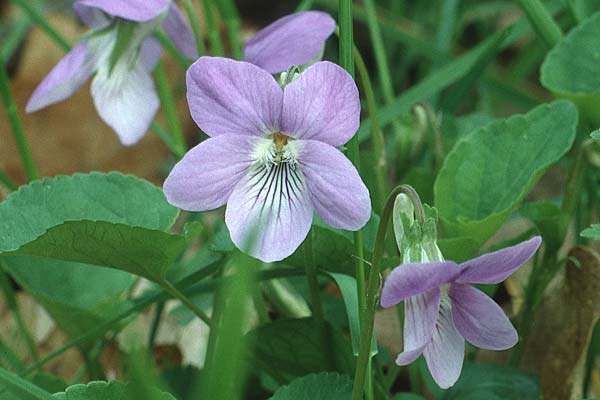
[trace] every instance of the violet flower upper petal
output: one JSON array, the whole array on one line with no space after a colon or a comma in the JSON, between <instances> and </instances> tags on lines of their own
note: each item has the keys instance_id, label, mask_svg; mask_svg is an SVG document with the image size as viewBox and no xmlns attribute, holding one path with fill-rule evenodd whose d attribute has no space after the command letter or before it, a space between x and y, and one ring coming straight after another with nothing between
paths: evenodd
<instances>
[{"instance_id":1,"label":"violet flower upper petal","mask_svg":"<svg viewBox=\"0 0 600 400\"><path fill-rule=\"evenodd\" d=\"M517 245L509 247L490 253L481 256L465 262L460 265L463 271L457 279L457 282L466 283L491 284L499 283L504 280L533 256L541 244L541 237L537 236Z\"/></svg>"},{"instance_id":2,"label":"violet flower upper petal","mask_svg":"<svg viewBox=\"0 0 600 400\"><path fill-rule=\"evenodd\" d=\"M162 25L165 31L177 49L188 58L195 61L198 57L197 45L195 37L190 25L184 17L181 11L175 2L171 2L168 13L163 21Z\"/></svg>"},{"instance_id":3,"label":"violet flower upper petal","mask_svg":"<svg viewBox=\"0 0 600 400\"><path fill-rule=\"evenodd\" d=\"M310 67L285 87L281 127L282 132L297 139L316 140L335 146L340 146L346 143L357 131L360 123L360 106L359 93L353 79L344 69L330 62L319 62Z\"/></svg>"},{"instance_id":4,"label":"violet flower upper petal","mask_svg":"<svg viewBox=\"0 0 600 400\"><path fill-rule=\"evenodd\" d=\"M370 218L371 208L370 196L368 190L362 181L354 165L336 148L328 144L313 140L299 140L302 144L299 160L302 172L306 178L306 182L312 203L318 215L325 223L336 228L350 230L358 230L367 223Z\"/></svg>"},{"instance_id":5,"label":"violet flower upper petal","mask_svg":"<svg viewBox=\"0 0 600 400\"><path fill-rule=\"evenodd\" d=\"M460 268L456 263L451 261L443 261L441 262L417 263L403 264L397 267L390 273L383 286L381 297L381 305L384 307L391 307L410 297L429 291L453 280L460 274Z\"/></svg>"},{"instance_id":6,"label":"violet flower upper petal","mask_svg":"<svg viewBox=\"0 0 600 400\"><path fill-rule=\"evenodd\" d=\"M164 192L169 202L184 210L193 211L202 211L211 210L222 206L226 203L234 188L246 173L251 163L250 154L256 143L257 138L246 135L222 135L205 140L189 151L173 169L164 183Z\"/></svg>"},{"instance_id":7,"label":"violet flower upper petal","mask_svg":"<svg viewBox=\"0 0 600 400\"><path fill-rule=\"evenodd\" d=\"M37 111L50 105L61 101L69 97L86 82L93 73L95 68L95 60L93 52L89 50L87 41L82 41L75 46L49 73L35 90L28 102L26 109L28 113Z\"/></svg>"},{"instance_id":8,"label":"violet flower upper petal","mask_svg":"<svg viewBox=\"0 0 600 400\"><path fill-rule=\"evenodd\" d=\"M187 95L188 103L192 117L198 126L211 137L223 134L241 134L259 136L279 130L283 92L272 76L267 72L252 64L218 57L202 57L188 69L186 77L187 83Z\"/></svg>"},{"instance_id":9,"label":"violet flower upper petal","mask_svg":"<svg viewBox=\"0 0 600 400\"><path fill-rule=\"evenodd\" d=\"M452 316L456 328L465 339L477 347L493 350L505 350L514 346L518 340L518 334L501 308L490 298L478 289L462 284L451 284L449 292L449 296L452 301Z\"/></svg>"},{"instance_id":10,"label":"violet flower upper petal","mask_svg":"<svg viewBox=\"0 0 600 400\"><path fill-rule=\"evenodd\" d=\"M74 6L79 13L86 13L85 8L91 8L98 9L112 16L138 22L144 22L154 19L167 10L172 0L77 0Z\"/></svg>"},{"instance_id":11,"label":"violet flower upper petal","mask_svg":"<svg viewBox=\"0 0 600 400\"><path fill-rule=\"evenodd\" d=\"M244 59L258 66L272 74L278 73L287 70L289 66L306 64L317 57L323 49L324 41L335 31L335 22L331 16L323 12L313 11L307 11L289 15L279 19L256 33L246 44L244 48Z\"/></svg>"}]
</instances>

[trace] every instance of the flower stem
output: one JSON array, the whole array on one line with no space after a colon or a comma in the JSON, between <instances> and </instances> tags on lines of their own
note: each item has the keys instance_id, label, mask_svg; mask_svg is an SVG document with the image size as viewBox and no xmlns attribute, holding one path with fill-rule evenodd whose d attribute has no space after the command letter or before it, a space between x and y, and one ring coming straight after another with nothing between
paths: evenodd
<instances>
[{"instance_id":1,"label":"flower stem","mask_svg":"<svg viewBox=\"0 0 600 400\"><path fill-rule=\"evenodd\" d=\"M198 317L209 326L211 326L211 320L206 314L203 310L202 310L172 284L168 280L163 280L160 284L165 290L166 292L170 294L175 298L179 300L186 306Z\"/></svg>"},{"instance_id":2,"label":"flower stem","mask_svg":"<svg viewBox=\"0 0 600 400\"><path fill-rule=\"evenodd\" d=\"M298 5L295 11L296 12L300 12L309 10L312 7L314 0L302 0Z\"/></svg>"},{"instance_id":3,"label":"flower stem","mask_svg":"<svg viewBox=\"0 0 600 400\"><path fill-rule=\"evenodd\" d=\"M405 193L413 201L417 217L421 223L423 218L422 211L422 205L416 191L408 185L400 185L392 190L388 196L384 207L377 233L368 282L368 286L366 294L366 301L361 310L361 331L359 352L356 367L352 399L357 400L361 400L365 389L366 375L369 370L370 358L370 345L372 338L374 326L374 318L380 291L381 283L380 266L384 251L387 229L391 218L396 197L399 193Z\"/></svg>"},{"instance_id":4,"label":"flower stem","mask_svg":"<svg viewBox=\"0 0 600 400\"><path fill-rule=\"evenodd\" d=\"M174 148L177 149L175 155L181 157L187 150L186 142L176 109L175 103L169 84L165 68L163 62L159 61L154 72L159 97L168 122L169 128L173 137Z\"/></svg>"},{"instance_id":5,"label":"flower stem","mask_svg":"<svg viewBox=\"0 0 600 400\"><path fill-rule=\"evenodd\" d=\"M206 50L204 44L202 36L202 32L199 25L197 17L192 4L190 0L182 0L182 3L187 15L196 41L197 50L199 56L205 54Z\"/></svg>"},{"instance_id":6,"label":"flower stem","mask_svg":"<svg viewBox=\"0 0 600 400\"><path fill-rule=\"evenodd\" d=\"M12 56L17 50L19 46L23 41L29 31L31 24L30 17L24 16L12 26L4 39L3 37L3 43L0 50L0 59L5 60L9 60Z\"/></svg>"},{"instance_id":7,"label":"flower stem","mask_svg":"<svg viewBox=\"0 0 600 400\"><path fill-rule=\"evenodd\" d=\"M202 11L207 27L209 42L210 40L211 54L214 56L224 56L224 50L219 29L216 23L213 5L213 2L209 0L201 0Z\"/></svg>"},{"instance_id":8,"label":"flower stem","mask_svg":"<svg viewBox=\"0 0 600 400\"><path fill-rule=\"evenodd\" d=\"M243 58L242 53L242 47L240 39L240 19L238 11L233 0L219 0L220 7L222 16L228 32L230 43L231 51L234 59L240 60Z\"/></svg>"},{"instance_id":9,"label":"flower stem","mask_svg":"<svg viewBox=\"0 0 600 400\"><path fill-rule=\"evenodd\" d=\"M388 191L387 187L386 170L386 155L385 150L384 137L379 125L377 113L378 113L374 92L367 68L361 55L355 45L354 48L354 55L356 67L360 77L361 85L366 97L368 113L371 120L371 135L375 159L374 164L374 168L377 190L377 201L376 205L378 210L383 206L383 202Z\"/></svg>"},{"instance_id":10,"label":"flower stem","mask_svg":"<svg viewBox=\"0 0 600 400\"><path fill-rule=\"evenodd\" d=\"M148 338L148 351L150 355L152 354L156 337L157 335L161 320L162 315L165 307L165 302L160 300L155 306L154 313Z\"/></svg>"},{"instance_id":11,"label":"flower stem","mask_svg":"<svg viewBox=\"0 0 600 400\"><path fill-rule=\"evenodd\" d=\"M68 51L72 48L67 40L56 30L48 23L47 18L43 15L38 7L34 4L37 3L30 0L12 0L15 4L21 8L33 22L46 32L46 34L58 44L64 51Z\"/></svg>"},{"instance_id":12,"label":"flower stem","mask_svg":"<svg viewBox=\"0 0 600 400\"><path fill-rule=\"evenodd\" d=\"M561 29L539 0L517 0L517 1L537 34L548 47L552 48L559 42L562 37L562 33Z\"/></svg>"},{"instance_id":13,"label":"flower stem","mask_svg":"<svg viewBox=\"0 0 600 400\"><path fill-rule=\"evenodd\" d=\"M24 167L25 173L29 181L37 179L37 174L34 162L32 158L30 150L26 140L21 120L18 113L16 104L11 90L10 81L4 60L0 59L0 93L7 115L20 156Z\"/></svg>"}]
</instances>

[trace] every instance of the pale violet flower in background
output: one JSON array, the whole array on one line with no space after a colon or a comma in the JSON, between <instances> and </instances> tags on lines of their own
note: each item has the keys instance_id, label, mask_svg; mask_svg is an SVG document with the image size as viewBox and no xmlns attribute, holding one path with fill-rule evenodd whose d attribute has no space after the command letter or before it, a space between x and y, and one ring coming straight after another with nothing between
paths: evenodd
<instances>
[{"instance_id":1,"label":"pale violet flower in background","mask_svg":"<svg viewBox=\"0 0 600 400\"><path fill-rule=\"evenodd\" d=\"M74 5L74 9L81 19L92 28L91 34L77 44L52 70L36 89L27 104L26 111L33 112L68 98L94 74L91 91L95 106L100 116L117 134L124 145L133 145L141 139L148 129L159 107L159 101L151 74L161 55L160 45L152 36L153 31L162 26L177 48L190 59L197 59L196 45L192 31L175 3L170 0L77 0ZM118 49L117 42L124 39L123 49Z\"/></svg>"},{"instance_id":2,"label":"pale violet flower in background","mask_svg":"<svg viewBox=\"0 0 600 400\"><path fill-rule=\"evenodd\" d=\"M339 66L329 62L317 62L282 89L271 74L255 65L222 58L202 57L187 71L187 97L193 120L211 137L190 150L171 172L164 184L164 191L170 204L189 211L204 211L219 208L227 203L225 219L234 244L264 262L281 260L292 254L306 237L310 229L315 211L324 222L338 229L358 230L369 220L371 211L370 195L353 164L336 147L345 144L355 133L359 127L360 107L358 90L351 76ZM245 243L253 243L250 249L244 247Z\"/></svg>"},{"instance_id":3,"label":"pale violet flower in background","mask_svg":"<svg viewBox=\"0 0 600 400\"><path fill-rule=\"evenodd\" d=\"M326 39L335 31L335 20L327 13L316 11L306 11L292 14L282 17L256 33L244 46L244 61L252 63L272 74L276 74L285 71L291 66L300 66L317 60L322 53Z\"/></svg>"},{"instance_id":4,"label":"pale violet flower in background","mask_svg":"<svg viewBox=\"0 0 600 400\"><path fill-rule=\"evenodd\" d=\"M382 290L381 303L382 307L391 307L405 301L404 350L397 358L396 363L400 365L408 365L423 354L432 376L438 385L444 389L453 385L459 378L464 358L464 343L465 339L476 347L493 350L505 350L515 345L518 340L518 334L500 307L484 293L468 284L493 284L500 283L531 258L541 244L541 237L535 237L517 245L484 255L460 264L450 261L443 261L403 264L393 270L386 280Z\"/></svg>"}]
</instances>

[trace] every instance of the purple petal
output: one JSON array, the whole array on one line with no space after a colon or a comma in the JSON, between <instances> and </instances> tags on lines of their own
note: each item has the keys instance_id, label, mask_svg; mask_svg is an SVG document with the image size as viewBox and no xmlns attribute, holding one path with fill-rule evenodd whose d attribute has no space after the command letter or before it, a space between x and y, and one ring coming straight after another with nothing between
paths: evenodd
<instances>
[{"instance_id":1,"label":"purple petal","mask_svg":"<svg viewBox=\"0 0 600 400\"><path fill-rule=\"evenodd\" d=\"M339 229L358 230L368 222L371 212L371 205L369 193L352 163L337 149L327 144L312 140L301 140L302 148L299 159L309 192L312 203L318 215L325 223Z\"/></svg>"},{"instance_id":2,"label":"purple petal","mask_svg":"<svg viewBox=\"0 0 600 400\"><path fill-rule=\"evenodd\" d=\"M464 358L464 339L456 329L452 320L450 307L442 300L438 321L431 340L425 348L423 353L430 372L436 383L443 389L447 389L456 383L460 375Z\"/></svg>"},{"instance_id":3,"label":"purple petal","mask_svg":"<svg viewBox=\"0 0 600 400\"><path fill-rule=\"evenodd\" d=\"M281 127L283 133L296 138L317 140L337 147L347 142L357 131L360 121L360 105L358 89L351 76L343 69L335 64L328 62L319 62L310 67L295 80L285 87Z\"/></svg>"},{"instance_id":4,"label":"purple petal","mask_svg":"<svg viewBox=\"0 0 600 400\"><path fill-rule=\"evenodd\" d=\"M455 263L451 261L446 261L442 262L414 263L403 264L393 269L383 285L381 296L381 305L384 307L391 307L410 297L426 292L439 287L443 284L453 281L460 272L459 266Z\"/></svg>"},{"instance_id":5,"label":"purple petal","mask_svg":"<svg viewBox=\"0 0 600 400\"><path fill-rule=\"evenodd\" d=\"M187 70L187 98L192 117L199 127L210 136L214 136L231 133L262 136L267 133L278 131L283 99L282 90L272 76L265 71L249 63L236 61L224 58L203 56Z\"/></svg>"},{"instance_id":6,"label":"purple petal","mask_svg":"<svg viewBox=\"0 0 600 400\"><path fill-rule=\"evenodd\" d=\"M505 280L509 276L517 269L531 258L540 246L541 242L541 238L538 236L514 246L505 248L495 252L483 255L479 257L465 262L460 265L463 271L456 281L460 283L470 283L495 284Z\"/></svg>"},{"instance_id":7,"label":"purple petal","mask_svg":"<svg viewBox=\"0 0 600 400\"><path fill-rule=\"evenodd\" d=\"M514 346L518 340L518 334L500 307L490 298L478 289L462 284L452 284L449 291L449 295L452 301L452 316L456 328L465 339L477 347L493 350L505 350Z\"/></svg>"},{"instance_id":8,"label":"purple petal","mask_svg":"<svg viewBox=\"0 0 600 400\"><path fill-rule=\"evenodd\" d=\"M400 366L404 366L410 364L416 360L423 352L425 347L425 345L422 346L413 350L406 350L399 354L396 359L396 364Z\"/></svg>"},{"instance_id":9,"label":"purple petal","mask_svg":"<svg viewBox=\"0 0 600 400\"><path fill-rule=\"evenodd\" d=\"M238 248L265 262L272 262L281 260L292 254L304 240L311 227L313 211L302 173L299 169L291 164L283 162L278 165L267 166L255 164L235 188L228 201L225 218L232 240Z\"/></svg>"},{"instance_id":10,"label":"purple petal","mask_svg":"<svg viewBox=\"0 0 600 400\"><path fill-rule=\"evenodd\" d=\"M73 6L73 10L82 22L94 29L100 30L110 25L111 21L109 17L103 12L99 9L86 6L77 2Z\"/></svg>"},{"instance_id":11,"label":"purple petal","mask_svg":"<svg viewBox=\"0 0 600 400\"><path fill-rule=\"evenodd\" d=\"M88 80L95 68L95 63L93 55L88 51L87 41L82 41L75 46L51 71L34 91L26 107L26 112L31 113L63 100L69 97Z\"/></svg>"},{"instance_id":12,"label":"purple petal","mask_svg":"<svg viewBox=\"0 0 600 400\"><path fill-rule=\"evenodd\" d=\"M197 47L195 37L193 32L178 6L173 2L170 6L169 11L166 17L163 21L162 25L167 34L171 39L176 48L187 57L192 60L196 60L198 57Z\"/></svg>"},{"instance_id":13,"label":"purple petal","mask_svg":"<svg viewBox=\"0 0 600 400\"><path fill-rule=\"evenodd\" d=\"M91 91L95 106L100 116L117 134L124 145L132 145L138 142L147 131L159 107L159 99L156 93L153 80L149 74L140 63L133 69L126 71L127 65L124 61L121 65L117 64L110 75L105 71L99 71L92 82Z\"/></svg>"},{"instance_id":14,"label":"purple petal","mask_svg":"<svg viewBox=\"0 0 600 400\"><path fill-rule=\"evenodd\" d=\"M157 40L152 37L149 37L142 42L140 50L140 60L146 71L152 72L156 66L162 54L162 48L160 44Z\"/></svg>"},{"instance_id":15,"label":"purple petal","mask_svg":"<svg viewBox=\"0 0 600 400\"><path fill-rule=\"evenodd\" d=\"M118 17L129 20L139 22L148 21L157 17L161 14L166 11L172 0L86 0L78 0L74 6L78 13L88 14L90 12L83 9L86 8L93 8L98 9L112 16Z\"/></svg>"},{"instance_id":16,"label":"purple petal","mask_svg":"<svg viewBox=\"0 0 600 400\"><path fill-rule=\"evenodd\" d=\"M203 211L215 209L224 205L236 185L243 177L252 161L250 155L257 138L240 135L222 135L217 137L207 139L189 151L182 160L177 163L165 181L163 189L168 201L179 208L190 211Z\"/></svg>"},{"instance_id":17,"label":"purple petal","mask_svg":"<svg viewBox=\"0 0 600 400\"><path fill-rule=\"evenodd\" d=\"M279 19L258 32L246 43L244 50L244 59L262 68L272 74L278 73L286 70L293 65L299 66L305 64L318 57L324 46L324 41L335 31L335 22L331 16L323 12L309 11L289 15Z\"/></svg>"},{"instance_id":18,"label":"purple petal","mask_svg":"<svg viewBox=\"0 0 600 400\"><path fill-rule=\"evenodd\" d=\"M440 301L440 289L436 288L425 293L408 298L405 303L404 340L404 350L409 350L421 348L427 344L431 339L439 313Z\"/></svg>"}]
</instances>

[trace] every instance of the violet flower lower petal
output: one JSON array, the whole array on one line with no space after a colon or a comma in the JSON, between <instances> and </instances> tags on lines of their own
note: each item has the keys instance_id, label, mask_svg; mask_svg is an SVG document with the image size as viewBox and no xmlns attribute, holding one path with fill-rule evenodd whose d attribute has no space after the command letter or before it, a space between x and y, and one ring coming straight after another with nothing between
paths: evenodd
<instances>
[{"instance_id":1,"label":"violet flower lower petal","mask_svg":"<svg viewBox=\"0 0 600 400\"><path fill-rule=\"evenodd\" d=\"M86 13L83 8L93 8L98 9L112 16L138 22L144 22L155 18L167 10L172 0L86 0L77 0L74 6L81 12Z\"/></svg>"},{"instance_id":2,"label":"violet flower lower petal","mask_svg":"<svg viewBox=\"0 0 600 400\"><path fill-rule=\"evenodd\" d=\"M168 201L179 208L190 211L203 211L215 209L224 205L227 201L237 183L242 179L251 163L250 154L257 138L245 135L222 135L217 137L207 139L189 151L175 166L164 183L163 189Z\"/></svg>"},{"instance_id":3,"label":"violet flower lower petal","mask_svg":"<svg viewBox=\"0 0 600 400\"><path fill-rule=\"evenodd\" d=\"M412 296L418 295L439 287L443 284L453 281L460 272L460 268L455 262L449 261L441 262L417 263L409 263L403 264L393 269L383 285L381 296L381 305L384 307L391 307Z\"/></svg>"},{"instance_id":4,"label":"violet flower lower petal","mask_svg":"<svg viewBox=\"0 0 600 400\"><path fill-rule=\"evenodd\" d=\"M462 284L452 284L449 291L449 296L452 301L452 315L455 326L461 335L468 341L478 347L493 350L505 350L514 346L518 340L518 334L503 311L492 299L476 288Z\"/></svg>"},{"instance_id":5,"label":"violet flower lower petal","mask_svg":"<svg viewBox=\"0 0 600 400\"><path fill-rule=\"evenodd\" d=\"M87 81L92 74L95 68L95 58L88 46L88 41L81 41L56 65L35 90L30 98L26 107L26 112L31 113L61 101L69 97Z\"/></svg>"},{"instance_id":6,"label":"violet flower lower petal","mask_svg":"<svg viewBox=\"0 0 600 400\"><path fill-rule=\"evenodd\" d=\"M404 351L421 348L427 344L431 339L439 315L441 291L437 287L427 292L409 298L405 300L404 333Z\"/></svg>"},{"instance_id":7,"label":"violet flower lower petal","mask_svg":"<svg viewBox=\"0 0 600 400\"><path fill-rule=\"evenodd\" d=\"M310 67L285 87L284 96L281 128L282 132L298 139L317 140L337 147L346 143L356 132L360 123L360 103L358 90L351 76L343 69L337 65L329 62L320 62Z\"/></svg>"},{"instance_id":8,"label":"violet flower lower petal","mask_svg":"<svg viewBox=\"0 0 600 400\"><path fill-rule=\"evenodd\" d=\"M192 117L198 126L210 136L233 133L260 136L270 132L278 131L283 95L281 88L269 73L252 64L218 57L202 57L187 70L187 95L188 103Z\"/></svg>"},{"instance_id":9,"label":"violet flower lower petal","mask_svg":"<svg viewBox=\"0 0 600 400\"><path fill-rule=\"evenodd\" d=\"M423 352L426 346L427 345L422 346L417 348L413 350L406 350L399 354L398 355L395 361L398 366L404 366L410 364L416 360Z\"/></svg>"},{"instance_id":10,"label":"violet flower lower petal","mask_svg":"<svg viewBox=\"0 0 600 400\"><path fill-rule=\"evenodd\" d=\"M320 218L329 225L339 229L357 230L364 226L370 218L371 208L371 202L368 190L362 181L355 167L339 150L328 144L313 140L298 140L302 144L299 157L302 172L306 178L306 183L312 204Z\"/></svg>"},{"instance_id":11,"label":"violet flower lower petal","mask_svg":"<svg viewBox=\"0 0 600 400\"><path fill-rule=\"evenodd\" d=\"M159 107L160 102L151 76L144 68L140 62L132 70L126 65L117 65L111 73L102 70L97 73L92 82L91 91L96 109L100 116L116 133L122 144L129 146L135 144L142 138L149 128Z\"/></svg>"},{"instance_id":12,"label":"violet flower lower petal","mask_svg":"<svg viewBox=\"0 0 600 400\"><path fill-rule=\"evenodd\" d=\"M324 47L324 41L335 31L335 22L332 17L323 12L313 11L308 11L289 15L279 19L258 32L247 42L244 48L244 59L258 66L272 74L283 72L293 65L301 65L309 62L317 57Z\"/></svg>"},{"instance_id":13,"label":"violet flower lower petal","mask_svg":"<svg viewBox=\"0 0 600 400\"><path fill-rule=\"evenodd\" d=\"M464 358L464 340L455 327L451 315L450 307L442 302L438 321L430 342L424 349L423 354L430 372L434 380L442 389L446 389L453 385L458 379L460 375Z\"/></svg>"},{"instance_id":14,"label":"violet flower lower petal","mask_svg":"<svg viewBox=\"0 0 600 400\"><path fill-rule=\"evenodd\" d=\"M313 219L313 210L302 172L288 163L280 163L269 168L261 165L256 165L248 170L247 174L236 186L228 200L225 218L232 240L236 246L251 255L265 262L272 262L281 260L291 255L308 235Z\"/></svg>"},{"instance_id":15,"label":"violet flower lower petal","mask_svg":"<svg viewBox=\"0 0 600 400\"><path fill-rule=\"evenodd\" d=\"M463 271L456 281L462 283L495 284L505 280L510 275L533 256L541 244L541 237L536 236L517 245L509 247L490 253L481 256L465 262L460 265Z\"/></svg>"},{"instance_id":16,"label":"violet flower lower petal","mask_svg":"<svg viewBox=\"0 0 600 400\"><path fill-rule=\"evenodd\" d=\"M198 58L198 54L196 40L193 31L177 5L173 2L171 4L167 15L163 21L162 25L165 31L170 38L177 49L184 55L191 60L195 60Z\"/></svg>"},{"instance_id":17,"label":"violet flower lower petal","mask_svg":"<svg viewBox=\"0 0 600 400\"><path fill-rule=\"evenodd\" d=\"M140 47L140 60L145 70L149 72L153 71L159 61L162 54L162 47L158 41L152 37L149 37L143 41Z\"/></svg>"}]
</instances>

